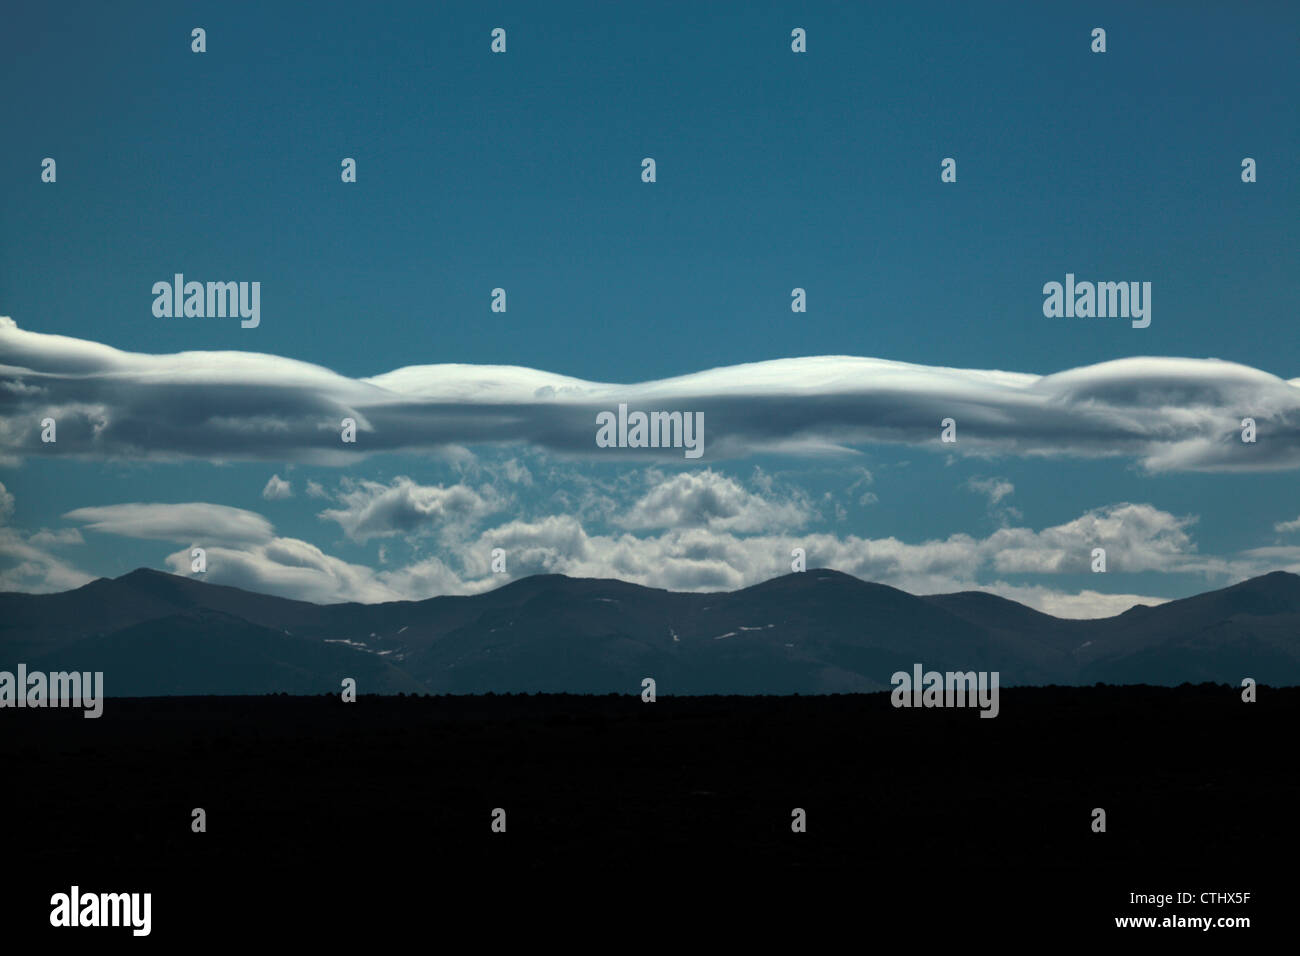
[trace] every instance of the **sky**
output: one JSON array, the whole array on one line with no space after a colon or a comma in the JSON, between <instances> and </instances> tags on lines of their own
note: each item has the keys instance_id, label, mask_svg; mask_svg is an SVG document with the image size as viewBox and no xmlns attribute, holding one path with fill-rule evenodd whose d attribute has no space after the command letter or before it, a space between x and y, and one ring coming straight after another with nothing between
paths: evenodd
<instances>
[{"instance_id":1,"label":"sky","mask_svg":"<svg viewBox=\"0 0 1300 956\"><path fill-rule=\"evenodd\" d=\"M984 588L1064 616L1101 616L1283 569L1300 571L1300 337L1294 332L1300 281L1296 5L1230 4L334 4L216 4L28 5L10 12L0 43L0 130L0 549L0 590L57 591L143 566L190 574L192 547L207 551L206 580L317 601L409 599L481 591L533 572L609 577L683 590L730 590L791 570L791 555L918 593ZM596 415L619 406L704 414L704 450L599 447ZM1150 322L1044 315L1044 284L1076 280L1150 283ZM259 321L155 315L155 282L259 282ZM358 442L341 442L341 418L358 421ZM1241 442L1242 418L1257 420L1257 441ZM956 443L939 440L945 417L956 421ZM41 441L43 418L57 421L57 441ZM342 159L356 160L356 182L341 181ZM791 50L793 29L806 30L806 53ZM943 159L956 160L956 182L941 181ZM1095 547L1106 548L1106 573L1092 571ZM506 52L491 51L495 27L506 30Z\"/></svg>"}]
</instances>

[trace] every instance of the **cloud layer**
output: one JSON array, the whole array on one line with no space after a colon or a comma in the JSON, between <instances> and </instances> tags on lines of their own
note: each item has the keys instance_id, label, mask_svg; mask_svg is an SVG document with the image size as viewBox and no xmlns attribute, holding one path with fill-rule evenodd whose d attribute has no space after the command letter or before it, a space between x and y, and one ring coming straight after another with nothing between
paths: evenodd
<instances>
[{"instance_id":1,"label":"cloud layer","mask_svg":"<svg viewBox=\"0 0 1300 956\"><path fill-rule=\"evenodd\" d=\"M665 477L653 471L650 489L601 522L606 530L595 530L575 513L497 519L482 490L462 484L423 486L403 476L386 483L342 480L334 500L344 506L319 512L357 541L398 537L419 543L432 534L443 544L434 556L415 551L405 565L378 568L346 561L300 539L280 536L262 515L242 509L199 502L176 504L125 504L76 509L64 516L87 530L135 538L173 540L188 546L160 557L174 573L190 573L190 544L206 548L208 581L317 602L417 600L435 595L477 593L534 573L562 573L579 577L608 577L677 591L735 590L791 571L791 550L805 548L808 567L828 567L921 594L975 589L992 591L1062 617L1095 617L1118 613L1137 603L1160 604L1162 599L1131 594L1067 593L1048 584L1015 583L1013 579L1089 573L1092 548L1105 546L1109 571L1179 573L1236 580L1279 568L1300 571L1300 547L1273 547L1226 558L1200 555L1190 532L1196 517L1172 515L1149 504L1121 503L1093 509L1066 523L1041 529L1004 526L981 538L962 533L918 542L799 531L810 514L801 499L748 490L733 478L711 471ZM492 573L492 550L504 549L507 574Z\"/></svg>"},{"instance_id":2,"label":"cloud layer","mask_svg":"<svg viewBox=\"0 0 1300 956\"><path fill-rule=\"evenodd\" d=\"M681 449L601 449L595 445L596 415L626 402L630 409L705 413L704 462L775 451L809 454L844 453L870 442L903 443L958 454L1135 458L1150 470L1263 470L1300 468L1300 379L1285 380L1246 366L1211 359L1129 358L1048 375L931 367L870 358L831 356L785 359L709 370L670 379L630 385L597 383L520 367L455 365L415 366L360 380L290 358L247 352L128 353L94 342L21 330L11 319L0 317L0 461L11 463L40 454L140 460L257 460L345 465L376 452L448 450L476 444L526 444L568 455L681 460ZM40 421L48 416L57 422L57 443L42 443ZM940 445L940 421L955 419L957 443ZM342 443L340 422L347 417L357 421L357 443ZM1256 420L1258 441L1241 441L1242 419Z\"/></svg>"}]
</instances>

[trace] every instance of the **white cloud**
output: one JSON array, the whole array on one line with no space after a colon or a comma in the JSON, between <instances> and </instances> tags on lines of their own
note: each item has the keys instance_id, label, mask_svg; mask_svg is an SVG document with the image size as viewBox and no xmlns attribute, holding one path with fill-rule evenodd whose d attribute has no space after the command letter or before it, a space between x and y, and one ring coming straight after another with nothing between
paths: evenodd
<instances>
[{"instance_id":1,"label":"white cloud","mask_svg":"<svg viewBox=\"0 0 1300 956\"><path fill-rule=\"evenodd\" d=\"M1288 533L1300 530L1300 516L1295 519L1290 521L1280 522L1274 525L1274 531L1280 533Z\"/></svg>"},{"instance_id":2,"label":"white cloud","mask_svg":"<svg viewBox=\"0 0 1300 956\"><path fill-rule=\"evenodd\" d=\"M879 499L877 495L866 487L874 482L874 476L871 471L864 467L860 466L855 470L859 477L847 489L848 493L852 494L862 489L856 502L861 506L865 506L877 503Z\"/></svg>"},{"instance_id":3,"label":"white cloud","mask_svg":"<svg viewBox=\"0 0 1300 956\"><path fill-rule=\"evenodd\" d=\"M501 507L499 496L489 485L478 491L464 485L438 486L421 486L403 475L388 485L372 481L349 483L348 489L340 492L336 499L344 507L322 511L319 517L337 522L351 540L362 543L374 538L427 533L464 527Z\"/></svg>"},{"instance_id":4,"label":"white cloud","mask_svg":"<svg viewBox=\"0 0 1300 956\"><path fill-rule=\"evenodd\" d=\"M1043 585L986 584L979 580L984 574L1002 572L1010 564L1021 573L1052 574L1086 569L1090 529L1102 527L1117 535L1111 541L1113 560L1148 567L1164 562L1164 571L1235 574L1238 579L1276 567L1277 554L1242 557L1237 563L1200 559L1180 529L1191 519L1179 519L1144 505L1115 505L1048 530L1002 529L983 539L962 534L917 543L826 534L761 534L744 536L697 527L674 528L653 536L589 533L574 515L554 515L531 521L513 520L484 531L440 557L423 557L403 567L378 571L329 557L305 542L284 538L238 550L209 550L208 580L315 601L421 599L438 594L469 594L497 587L504 578L490 573L491 549L505 548L509 580L540 573L619 579L648 586L689 591L736 590L788 572L791 548L805 547L811 567L829 567L918 594L973 590L990 590L1049 613L1071 617L1109 616L1138 603L1159 604L1163 598L1132 594L1106 594L1090 589L1074 593ZM185 551L167 559L178 572L189 566ZM1080 560L1062 558L1061 548L1081 549ZM1009 539L1018 545L1013 562L1003 554ZM1300 548L1289 558L1300 565Z\"/></svg>"},{"instance_id":5,"label":"white cloud","mask_svg":"<svg viewBox=\"0 0 1300 956\"><path fill-rule=\"evenodd\" d=\"M988 499L990 506L996 506L1006 497L1014 493L1014 485L1006 479L973 477L967 481L967 487L976 492L985 495Z\"/></svg>"},{"instance_id":6,"label":"white cloud","mask_svg":"<svg viewBox=\"0 0 1300 956\"><path fill-rule=\"evenodd\" d=\"M279 478L278 474L273 474L261 492L262 497L267 500L282 500L292 497L293 493L291 481Z\"/></svg>"},{"instance_id":7,"label":"white cloud","mask_svg":"<svg viewBox=\"0 0 1300 956\"><path fill-rule=\"evenodd\" d=\"M470 581L461 578L436 557L429 557L394 570L379 570L330 556L311 543L292 538L275 538L264 543L237 548L217 547L206 549L207 567L202 579L210 583L233 586L251 591L324 604L350 601L369 603L423 599L442 594L468 594L491 589L502 583L499 577ZM175 574L191 575L188 549L168 554L163 561Z\"/></svg>"},{"instance_id":8,"label":"white cloud","mask_svg":"<svg viewBox=\"0 0 1300 956\"><path fill-rule=\"evenodd\" d=\"M262 515L242 509L210 503L193 502L189 503L130 503L74 509L63 516L66 520L82 523L87 530L133 538L167 540L206 544L245 544L269 541L272 536L272 525Z\"/></svg>"},{"instance_id":9,"label":"white cloud","mask_svg":"<svg viewBox=\"0 0 1300 956\"><path fill-rule=\"evenodd\" d=\"M202 577L207 582L239 587L247 590L320 603L351 601L374 603L404 599L407 595L385 584L381 575L370 568L350 563L326 554L310 543L290 538L276 538L263 544L249 545L242 548L210 547L206 549L207 569ZM190 575L190 557L188 549L169 554L164 561L173 573Z\"/></svg>"},{"instance_id":10,"label":"white cloud","mask_svg":"<svg viewBox=\"0 0 1300 956\"><path fill-rule=\"evenodd\" d=\"M28 542L34 545L42 547L53 547L83 544L84 540L78 528L56 530L44 529L31 534L27 538Z\"/></svg>"},{"instance_id":11,"label":"white cloud","mask_svg":"<svg viewBox=\"0 0 1300 956\"><path fill-rule=\"evenodd\" d=\"M651 469L601 481L576 482L561 514L513 518L486 528L484 523L508 502L489 486L421 485L404 476L389 482L342 480L335 498L341 507L320 512L355 542L401 537L411 549L406 558L385 547L377 568L344 561L301 539L277 537L270 522L255 512L207 503L109 505L76 509L65 516L92 531L205 546L208 556L207 580L311 601L383 601L480 592L507 579L490 571L492 548L505 548L510 579L542 572L619 579L649 586L694 591L739 589L788 572L792 548L806 548L809 567L828 567L919 594L975 589L992 590L1046 611L1067 616L1097 616L1162 599L1131 594L1070 593L1048 586L1002 583L1007 575L1088 574L1093 547L1106 547L1109 571L1201 575L1223 584L1279 568L1300 571L1300 547L1261 548L1227 557L1199 554L1190 533L1197 517L1175 515L1143 503L1120 503L1093 509L1065 523L1041 529L1004 526L983 537L961 534L919 541L802 531L814 510L802 492L782 492L773 477L757 471L751 483L761 494L712 469L668 474ZM0 581L29 581L42 572L67 581L77 574L10 532L0 550L24 570L0 577ZM188 549L168 556L168 565L183 573L189 568ZM428 535L440 544L436 555L418 553ZM986 492L1002 501L997 483ZM44 532L50 545L61 532Z\"/></svg>"},{"instance_id":12,"label":"white cloud","mask_svg":"<svg viewBox=\"0 0 1300 956\"><path fill-rule=\"evenodd\" d=\"M501 467L506 480L513 484L528 486L533 485L533 476L526 466L515 458L511 458L502 463Z\"/></svg>"},{"instance_id":13,"label":"white cloud","mask_svg":"<svg viewBox=\"0 0 1300 956\"><path fill-rule=\"evenodd\" d=\"M716 369L634 385L597 383L520 367L456 365L416 366L357 380L290 358L238 351L144 355L72 338L20 330L12 320L0 317L0 391L8 397L0 421L0 459L18 460L42 447L34 432L47 413L58 419L60 454L104 459L246 459L350 465L369 453L432 450L463 459L470 444L527 444L577 456L682 462L681 449L620 451L595 447L595 414L626 401L631 409L699 411L705 413L705 458L712 461L775 450L808 455L851 453L852 447L874 442L904 443L957 455L1133 457L1150 470L1250 471L1300 468L1300 380L1287 381L1247 366L1211 359L1133 357L1048 375L925 366L870 358L831 356L785 359ZM1250 445L1238 440L1243 409L1250 412L1265 439ZM959 442L938 447L938 422L947 416L957 420ZM346 447L340 440L340 420L355 418L359 441ZM215 390L238 397L213 412Z\"/></svg>"},{"instance_id":14,"label":"white cloud","mask_svg":"<svg viewBox=\"0 0 1300 956\"><path fill-rule=\"evenodd\" d=\"M1146 504L1119 504L1091 510L1073 521L1038 532L1025 528L1002 528L995 532L984 545L995 569L1002 573L1045 573L1086 572L1090 570L1091 550L1096 547L1106 548L1108 570L1132 572L1152 570L1170 572L1198 568L1202 562L1186 530L1197 520L1193 517L1180 518Z\"/></svg>"},{"instance_id":15,"label":"white cloud","mask_svg":"<svg viewBox=\"0 0 1300 956\"><path fill-rule=\"evenodd\" d=\"M95 579L43 548L35 545L18 530L0 526L0 591L18 591L30 593L47 593L74 589Z\"/></svg>"},{"instance_id":16,"label":"white cloud","mask_svg":"<svg viewBox=\"0 0 1300 956\"><path fill-rule=\"evenodd\" d=\"M1075 593L1067 593L1041 586L1026 587L1010 585L1002 582L979 589L1020 603L1056 617L1072 619L1111 617L1122 613L1136 605L1156 606L1167 603L1167 599L1132 594L1106 593L1086 589Z\"/></svg>"},{"instance_id":17,"label":"white cloud","mask_svg":"<svg viewBox=\"0 0 1300 956\"><path fill-rule=\"evenodd\" d=\"M710 469L704 471L684 472L658 482L623 514L612 518L616 525L632 530L675 527L680 528L702 526L710 529L743 532L797 528L806 524L812 514L807 502L800 500L778 502L748 491L735 480Z\"/></svg>"}]
</instances>

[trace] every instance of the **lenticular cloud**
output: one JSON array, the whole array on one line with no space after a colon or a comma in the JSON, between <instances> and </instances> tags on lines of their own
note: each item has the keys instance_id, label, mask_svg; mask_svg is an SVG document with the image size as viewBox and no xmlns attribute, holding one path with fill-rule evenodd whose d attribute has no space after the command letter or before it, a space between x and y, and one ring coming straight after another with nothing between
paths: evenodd
<instances>
[{"instance_id":1,"label":"lenticular cloud","mask_svg":"<svg viewBox=\"0 0 1300 956\"><path fill-rule=\"evenodd\" d=\"M925 366L873 358L834 356L783 359L707 370L668 379L627 385L593 382L522 367L449 364L407 367L357 380L292 358L251 352L219 351L151 355L121 351L101 343L21 330L12 319L0 317L0 461L55 455L100 459L270 460L345 465L374 452L424 451L487 444L527 444L564 455L681 461L670 449L600 449L595 442L597 415L623 404L634 410L680 409L703 413L707 436L705 463L762 453L845 454L871 443L901 443L953 454L1030 456L1131 457L1151 470L1266 470L1300 468L1300 378L1288 381L1247 366L1211 359L1133 357L1047 375ZM356 444L343 444L339 432L343 418L356 420ZM941 420L954 419L956 443L940 443ZM43 443L41 421L57 422L57 442ZM1243 419L1254 419L1257 441L1243 442Z\"/></svg>"}]
</instances>

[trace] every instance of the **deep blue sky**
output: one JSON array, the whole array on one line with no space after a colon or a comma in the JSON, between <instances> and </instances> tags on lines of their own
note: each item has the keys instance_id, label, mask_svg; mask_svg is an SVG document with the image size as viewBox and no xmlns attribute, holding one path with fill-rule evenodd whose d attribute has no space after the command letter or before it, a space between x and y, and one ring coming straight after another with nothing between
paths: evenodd
<instances>
[{"instance_id":1,"label":"deep blue sky","mask_svg":"<svg viewBox=\"0 0 1300 956\"><path fill-rule=\"evenodd\" d=\"M1296 37L1300 10L1295 4L1090 4L417 3L20 5L8 11L1 41L0 312L28 328L146 353L235 348L289 356L357 377L424 363L518 364L597 381L632 383L748 361L844 353L936 365L1047 373L1135 354L1224 358L1292 379L1300 374L1295 304L1300 291ZM883 447L866 461L880 483L904 459L913 470L841 532L914 541L991 528L980 496L955 490L971 476L1008 476L1027 527L1043 528L1109 503L1140 500L1177 515L1197 514L1200 550L1218 553L1273 542L1272 523L1297 516L1294 474L1141 476L1129 462L963 462ZM273 468L29 463L0 472L15 500L14 527L56 527L73 507L128 501L211 501L265 511L258 492ZM1070 271L1082 279L1152 281L1153 322L1143 331L1117 320L1044 319L1041 285ZM179 270L192 279L262 281L262 327L243 331L236 320L154 318L150 286ZM158 545L87 538L78 565L98 574L161 560ZM396 462L359 468L352 477L454 481L431 466ZM341 550L306 511L274 518L277 529ZM1197 589L1186 581L1142 585L1152 595ZM489 291L507 288L509 313L489 312ZM339 161L356 157L359 183L341 184ZM808 314L790 313L792 287L808 289ZM58 160L58 184L39 182L43 156ZM958 183L940 184L940 160L957 158ZM790 53L790 29L807 29L808 54ZM508 53L491 55L489 31L508 30ZM1239 181L1243 156L1258 160L1258 183ZM658 183L640 182L642 157L658 160ZM1090 53L1090 30L1106 28L1108 53ZM207 53L189 52L193 26L207 29ZM806 463L763 459L766 469L799 471ZM810 495L843 481L807 476ZM721 468L744 478L754 461Z\"/></svg>"},{"instance_id":2,"label":"deep blue sky","mask_svg":"<svg viewBox=\"0 0 1300 956\"><path fill-rule=\"evenodd\" d=\"M145 351L246 347L317 361L349 374L375 374L412 360L523 364L599 380L629 381L766 358L835 353L1044 372L1135 353L1228 357L1291 378L1300 364L1300 338L1278 328L1297 300L1296 29L1295 4L1257 4L1247 11L1154 4L316 4L309 16L287 4L131 4L21 6L10 11L2 45L5 79L0 297L19 324ZM154 321L149 286L177 269L202 277L260 278L265 320L255 339L228 323ZM1040 285L1065 273L1154 281L1154 324L1140 336L1119 323L1043 322ZM58 192L42 188L37 174L44 155L59 161ZM810 312L797 321L787 306L794 285L809 289ZM508 288L508 319L487 312L492 287ZM1244 187L1237 167L1247 154L1259 161L1260 182ZM508 54L488 53L490 28L508 29ZM791 26L809 30L809 53L789 52ZM341 157L359 160L358 184L339 183ZM958 184L939 184L939 161L957 158ZM189 52L189 29L208 29L208 53ZM1091 27L1108 29L1108 53L1089 52ZM640 159L658 160L659 182L640 183Z\"/></svg>"}]
</instances>

